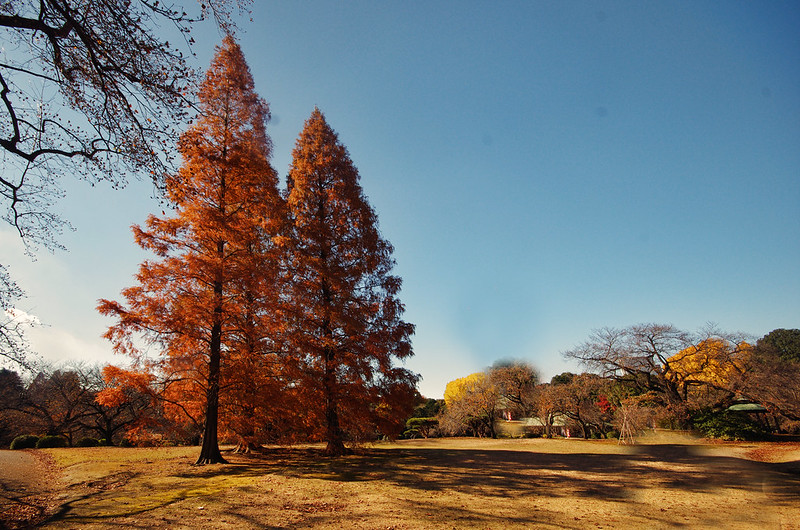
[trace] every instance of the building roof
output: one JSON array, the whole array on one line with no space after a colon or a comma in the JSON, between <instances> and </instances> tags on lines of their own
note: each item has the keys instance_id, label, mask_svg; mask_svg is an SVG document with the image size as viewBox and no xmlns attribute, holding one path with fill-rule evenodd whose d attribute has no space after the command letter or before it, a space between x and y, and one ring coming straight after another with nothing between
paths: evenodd
<instances>
[{"instance_id":1,"label":"building roof","mask_svg":"<svg viewBox=\"0 0 800 530\"><path fill-rule=\"evenodd\" d=\"M731 411L751 413L756 413L767 412L766 408L759 404L753 403L737 403L737 404L730 406L727 410Z\"/></svg>"}]
</instances>

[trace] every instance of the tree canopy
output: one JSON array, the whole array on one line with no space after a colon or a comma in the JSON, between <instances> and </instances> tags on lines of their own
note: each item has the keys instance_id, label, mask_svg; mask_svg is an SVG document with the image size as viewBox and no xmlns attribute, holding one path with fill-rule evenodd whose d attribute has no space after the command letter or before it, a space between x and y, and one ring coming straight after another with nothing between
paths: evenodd
<instances>
[{"instance_id":1,"label":"tree canopy","mask_svg":"<svg viewBox=\"0 0 800 530\"><path fill-rule=\"evenodd\" d=\"M565 357L577 360L589 368L595 370L601 375L624 383L640 394L650 393L684 425L688 420L689 402L694 398L693 389L700 388L707 390L711 387L721 393L717 394L704 393L703 399L710 400L709 405L717 405L733 395L732 387L725 384L735 372L740 372L744 369L743 361L750 346L742 337L710 328L692 334L670 325L656 324L639 324L622 329L606 328L595 331L586 342L564 353Z\"/></svg>"},{"instance_id":2,"label":"tree canopy","mask_svg":"<svg viewBox=\"0 0 800 530\"><path fill-rule=\"evenodd\" d=\"M102 299L98 310L119 320L106 334L117 350L134 356L144 368L166 379L165 395L185 412L204 421L203 445L198 463L222 462L217 437L221 381L228 379L223 371L234 371L251 357L264 351L243 351L244 344L260 338L248 332L247 326L265 315L257 300L267 303L277 276L272 238L282 226L282 200L277 189L277 177L269 162L271 146L265 127L270 113L267 105L254 91L253 80L238 44L229 35L218 49L198 93L202 114L199 120L181 136L178 147L185 164L166 180L166 191L174 216L149 216L145 227L133 227L137 244L158 256L141 264L137 278L139 285L123 290L127 305ZM162 358L151 363L132 340L137 334L162 347Z\"/></svg>"},{"instance_id":3,"label":"tree canopy","mask_svg":"<svg viewBox=\"0 0 800 530\"><path fill-rule=\"evenodd\" d=\"M793 362L800 363L800 329L784 329L780 328L772 331L757 341L757 347L764 351L775 353L783 360Z\"/></svg>"},{"instance_id":4,"label":"tree canopy","mask_svg":"<svg viewBox=\"0 0 800 530\"><path fill-rule=\"evenodd\" d=\"M475 436L483 436L496 437L495 423L496 417L501 407L501 395L497 386L488 373L484 372L479 372L451 381L446 385L444 396L446 407L441 422L442 427L451 434L460 434L464 432L469 432Z\"/></svg>"},{"instance_id":5,"label":"tree canopy","mask_svg":"<svg viewBox=\"0 0 800 530\"><path fill-rule=\"evenodd\" d=\"M412 355L410 338L415 326L402 320L404 308L397 297L402 279L391 274L394 263L391 244L380 236L376 214L368 203L359 183L360 177L346 149L319 109L314 109L295 144L292 163L287 179L287 196L291 225L288 241L287 267L291 277L286 294L289 342L307 398L314 404L308 410L325 411L319 419L329 454L343 454L345 437L356 437L375 424L401 432L403 423L390 427L383 419L408 415L397 410L412 407L417 375L393 364Z\"/></svg>"}]
</instances>

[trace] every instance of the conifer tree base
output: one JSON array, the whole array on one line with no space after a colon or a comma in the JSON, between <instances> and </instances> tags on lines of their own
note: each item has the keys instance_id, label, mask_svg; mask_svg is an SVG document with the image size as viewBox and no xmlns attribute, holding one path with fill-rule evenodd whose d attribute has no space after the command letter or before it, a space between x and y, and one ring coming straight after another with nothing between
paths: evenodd
<instances>
[{"instance_id":1,"label":"conifer tree base","mask_svg":"<svg viewBox=\"0 0 800 530\"><path fill-rule=\"evenodd\" d=\"M329 441L323 453L326 456L333 456L333 457L346 455L349 452L340 439L336 441Z\"/></svg>"},{"instance_id":2,"label":"conifer tree base","mask_svg":"<svg viewBox=\"0 0 800 530\"><path fill-rule=\"evenodd\" d=\"M238 454L243 454L260 453L264 452L264 447L254 442L250 441L243 441L238 443L236 447L234 448L233 453Z\"/></svg>"},{"instance_id":3,"label":"conifer tree base","mask_svg":"<svg viewBox=\"0 0 800 530\"><path fill-rule=\"evenodd\" d=\"M220 464L228 464L227 460L224 459L217 448L216 455L213 454L207 457L202 454L195 463L195 465Z\"/></svg>"}]
</instances>

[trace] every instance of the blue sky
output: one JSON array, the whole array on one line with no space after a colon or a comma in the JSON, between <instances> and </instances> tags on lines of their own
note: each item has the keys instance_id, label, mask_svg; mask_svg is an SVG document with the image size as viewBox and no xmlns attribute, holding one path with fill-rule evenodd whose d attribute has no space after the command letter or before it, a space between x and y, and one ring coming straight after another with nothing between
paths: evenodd
<instances>
[{"instance_id":1,"label":"blue sky","mask_svg":"<svg viewBox=\"0 0 800 530\"><path fill-rule=\"evenodd\" d=\"M648 322L669 323L693 331L712 321L723 329L761 336L776 328L800 328L800 5L795 2L256 2L251 19L241 18L239 37L260 94L271 104L275 168L285 177L294 141L315 105L319 107L350 151L386 238L394 244L407 320L416 324L415 357L406 365L424 376L419 388L425 396L441 397L446 382L479 370L502 358L522 358L540 369L544 380L565 370L579 370L560 355L598 328ZM117 298L145 255L135 247L128 227L159 208L147 183L133 183L123 192L71 182L59 207L78 230L63 237L69 253L43 254L31 264L8 227L0 228L3 258L30 297L20 305L48 325L30 332L33 343L45 359L115 360L99 336L110 322L94 313L97 298ZM220 35L206 27L197 45L197 67L206 67Z\"/></svg>"}]
</instances>

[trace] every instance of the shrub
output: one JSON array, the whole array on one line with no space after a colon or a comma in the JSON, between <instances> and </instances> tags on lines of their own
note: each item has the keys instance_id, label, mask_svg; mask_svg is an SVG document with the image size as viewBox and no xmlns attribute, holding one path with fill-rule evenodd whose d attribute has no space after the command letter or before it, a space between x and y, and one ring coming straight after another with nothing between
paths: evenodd
<instances>
[{"instance_id":1,"label":"shrub","mask_svg":"<svg viewBox=\"0 0 800 530\"><path fill-rule=\"evenodd\" d=\"M401 438L404 439L417 438L421 437L426 438L433 436L439 424L439 420L434 417L421 418L419 417L415 417L407 420L406 425L406 430L402 433Z\"/></svg>"},{"instance_id":2,"label":"shrub","mask_svg":"<svg viewBox=\"0 0 800 530\"><path fill-rule=\"evenodd\" d=\"M739 412L725 410L720 412L708 411L702 412L696 415L693 422L696 429L705 436L711 438L719 438L725 440L747 440L749 441L763 439L765 435L764 429L746 414Z\"/></svg>"},{"instance_id":3,"label":"shrub","mask_svg":"<svg viewBox=\"0 0 800 530\"><path fill-rule=\"evenodd\" d=\"M52 436L48 435L40 438L36 444L36 449L47 448L54 448L67 447L68 443L67 439L61 436Z\"/></svg>"},{"instance_id":4,"label":"shrub","mask_svg":"<svg viewBox=\"0 0 800 530\"><path fill-rule=\"evenodd\" d=\"M83 437L78 440L75 445L77 447L96 447L101 445L101 442L97 439L90 437Z\"/></svg>"},{"instance_id":5,"label":"shrub","mask_svg":"<svg viewBox=\"0 0 800 530\"><path fill-rule=\"evenodd\" d=\"M18 436L12 441L10 445L10 449L14 450L21 449L26 449L35 448L39 440L39 436L27 434L29 435L22 435Z\"/></svg>"},{"instance_id":6,"label":"shrub","mask_svg":"<svg viewBox=\"0 0 800 530\"><path fill-rule=\"evenodd\" d=\"M615 430L611 430L606 433L606 438L611 439L618 439L620 434L619 431Z\"/></svg>"}]
</instances>

